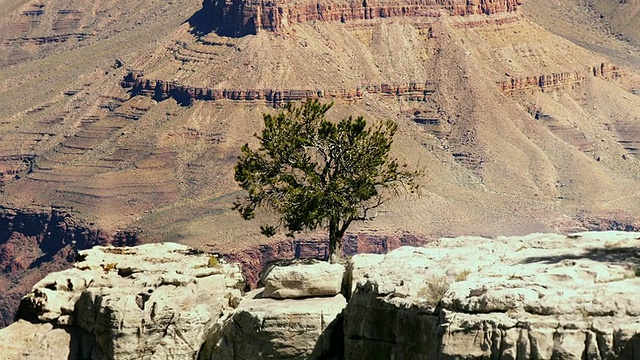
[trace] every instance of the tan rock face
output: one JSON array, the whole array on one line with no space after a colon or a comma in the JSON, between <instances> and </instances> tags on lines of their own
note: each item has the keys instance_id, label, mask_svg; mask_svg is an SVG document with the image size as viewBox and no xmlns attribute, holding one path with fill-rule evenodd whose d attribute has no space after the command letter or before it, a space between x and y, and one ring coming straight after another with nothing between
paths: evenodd
<instances>
[{"instance_id":1,"label":"tan rock face","mask_svg":"<svg viewBox=\"0 0 640 360\"><path fill-rule=\"evenodd\" d=\"M100 358L91 353L95 343L95 336L78 327L57 327L50 323L34 324L21 319L0 331L0 359L14 360L53 360L70 359L68 360Z\"/></svg>"},{"instance_id":2,"label":"tan rock face","mask_svg":"<svg viewBox=\"0 0 640 360\"><path fill-rule=\"evenodd\" d=\"M497 356L507 359L582 359L584 353L591 359L633 358L633 351L640 343L640 302L637 295L640 290L640 257L637 250L640 246L640 233L607 232L603 233L583 233L572 236L536 234L523 237L501 237L494 239L466 237L439 240L436 245L423 248L404 247L391 252L361 280L345 311L346 359L359 359L374 355L380 358L455 358L466 359ZM380 316L365 316L374 312Z\"/></svg>"},{"instance_id":3,"label":"tan rock face","mask_svg":"<svg viewBox=\"0 0 640 360\"><path fill-rule=\"evenodd\" d=\"M201 360L227 359L231 360L268 358L273 359L316 359L339 355L342 349L336 346L335 337L339 338L343 335L339 331L342 321L340 315L346 304L345 298L340 294L330 297L276 300L263 297L262 288L248 293L225 326L222 337L209 340L212 341L203 348L213 348L212 352L206 352L200 355Z\"/></svg>"},{"instance_id":4,"label":"tan rock face","mask_svg":"<svg viewBox=\"0 0 640 360\"><path fill-rule=\"evenodd\" d=\"M348 291L348 296L351 296L356 289L358 280L369 278L369 273L384 259L384 255L378 254L360 254L362 255L355 256L351 258L347 265L345 277L346 279L346 288Z\"/></svg>"},{"instance_id":5,"label":"tan rock face","mask_svg":"<svg viewBox=\"0 0 640 360\"><path fill-rule=\"evenodd\" d=\"M336 264L332 264L325 262L318 262L314 264L298 264L290 266L276 266L268 273L264 280L265 286L264 292L262 296L266 298L285 299L299 298L319 296L334 296L341 292L343 276L345 271L344 265Z\"/></svg>"},{"instance_id":6,"label":"tan rock face","mask_svg":"<svg viewBox=\"0 0 640 360\"><path fill-rule=\"evenodd\" d=\"M206 0L203 6L211 11L215 19L223 24L223 30L235 35L254 34L261 30L278 31L292 24L310 21L328 21L345 22L357 20L368 20L378 18L401 17L420 17L437 18L441 16L489 15L499 13L516 11L521 3L520 0L467 1L457 0L438 1L432 0L410 1L337 1L304 2L292 1L280 1L264 2L252 0L211 1Z\"/></svg>"},{"instance_id":7,"label":"tan rock face","mask_svg":"<svg viewBox=\"0 0 640 360\"><path fill-rule=\"evenodd\" d=\"M191 359L196 357L201 345L209 334L218 330L223 314L236 306L241 296L244 280L238 267L215 261L205 254L199 253L188 247L172 243L162 243L127 248L99 247L80 252L81 260L71 269L49 275L35 285L33 291L22 300L19 317L46 324L30 324L35 334L42 334L47 340L44 344L53 348L60 347L70 351L68 358L118 359ZM61 335L43 326L49 324L60 326L67 330ZM17 354L21 352L32 354L31 349L18 346L7 350ZM67 355L56 353L47 358L66 359ZM19 330L27 333L28 324L21 321ZM74 349L71 345L83 344ZM11 327L5 331L14 332Z\"/></svg>"}]
</instances>

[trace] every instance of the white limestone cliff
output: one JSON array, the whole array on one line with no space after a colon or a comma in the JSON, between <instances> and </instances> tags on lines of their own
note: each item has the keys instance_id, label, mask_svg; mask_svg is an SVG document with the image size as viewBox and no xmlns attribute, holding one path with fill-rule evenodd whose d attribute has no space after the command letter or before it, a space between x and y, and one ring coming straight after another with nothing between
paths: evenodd
<instances>
[{"instance_id":1,"label":"white limestone cliff","mask_svg":"<svg viewBox=\"0 0 640 360\"><path fill-rule=\"evenodd\" d=\"M98 247L80 252L80 260L72 269L50 274L35 285L32 291L21 302L19 316L34 323L21 321L0 331L0 343L12 338L12 331L30 334L27 338L40 339L37 334L44 334L34 347L13 349L18 353L11 354L9 349L0 352L8 358L59 359L192 359L196 357L205 338L221 326L222 319L239 301L245 283L238 265L224 264L206 254L199 253L188 247L172 243L142 245L128 248Z\"/></svg>"},{"instance_id":2,"label":"white limestone cliff","mask_svg":"<svg viewBox=\"0 0 640 360\"><path fill-rule=\"evenodd\" d=\"M278 359L509 359L516 360L543 359L640 360L640 233L598 232L569 235L537 234L491 239L476 237L442 239L425 247L404 247L383 255L354 255L346 267L314 262L274 268L263 278L268 287L241 294L244 283L239 268L178 244L157 244L126 248L96 248L80 253L85 258L72 269L50 275L36 285L20 306L21 320L0 331L0 359L227 359L232 360L265 358Z\"/></svg>"},{"instance_id":3,"label":"white limestone cliff","mask_svg":"<svg viewBox=\"0 0 640 360\"><path fill-rule=\"evenodd\" d=\"M423 248L404 247L393 251L368 272L368 279L361 279L345 311L345 359L486 359L640 359L640 256L640 233L605 232L575 234L571 236L543 234L492 239L469 237L442 240Z\"/></svg>"}]
</instances>

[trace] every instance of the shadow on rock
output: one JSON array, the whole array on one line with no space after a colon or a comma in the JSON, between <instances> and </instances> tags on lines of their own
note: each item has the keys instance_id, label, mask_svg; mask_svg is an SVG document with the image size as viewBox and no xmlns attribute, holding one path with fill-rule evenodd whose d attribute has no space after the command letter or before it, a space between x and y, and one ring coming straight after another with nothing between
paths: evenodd
<instances>
[{"instance_id":1,"label":"shadow on rock","mask_svg":"<svg viewBox=\"0 0 640 360\"><path fill-rule=\"evenodd\" d=\"M623 265L628 265L634 267L640 266L640 248L634 247L620 247L608 248L591 248L580 254L564 254L548 256L530 257L520 262L523 264L539 263L554 264L559 263L563 261L570 260L587 259L600 262L617 263Z\"/></svg>"},{"instance_id":2,"label":"shadow on rock","mask_svg":"<svg viewBox=\"0 0 640 360\"><path fill-rule=\"evenodd\" d=\"M320 336L309 358L311 359L324 360L339 360L344 359L344 338L343 315L340 314L326 327Z\"/></svg>"},{"instance_id":3,"label":"shadow on rock","mask_svg":"<svg viewBox=\"0 0 640 360\"><path fill-rule=\"evenodd\" d=\"M239 38L248 35L256 35L256 26L254 17L243 17L243 10L244 4L238 1L228 4L224 1L203 0L202 8L195 13L186 21L191 27L191 33L195 36L203 36L213 32L220 36Z\"/></svg>"}]
</instances>

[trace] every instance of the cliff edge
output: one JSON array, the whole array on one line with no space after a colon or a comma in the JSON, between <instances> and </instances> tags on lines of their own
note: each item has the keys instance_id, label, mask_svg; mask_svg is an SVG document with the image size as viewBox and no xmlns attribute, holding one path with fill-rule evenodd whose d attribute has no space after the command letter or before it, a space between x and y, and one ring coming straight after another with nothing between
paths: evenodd
<instances>
[{"instance_id":1,"label":"cliff edge","mask_svg":"<svg viewBox=\"0 0 640 360\"><path fill-rule=\"evenodd\" d=\"M290 1L286 0L272 1L248 0L228 0L224 1L204 0L203 9L210 15L215 27L224 34L235 36L240 36L257 33L262 30L276 32L280 31L293 24L315 21L332 21L345 23L353 21L395 17L434 18L446 16L491 15L495 14L515 12L521 4L521 0L499 0L477 1L450 0L442 1L433 0L393 1L367 0L355 0L341 1L329 0L307 1Z\"/></svg>"},{"instance_id":2,"label":"cliff edge","mask_svg":"<svg viewBox=\"0 0 640 360\"><path fill-rule=\"evenodd\" d=\"M21 320L0 331L0 353L7 359L256 359L264 357L275 359L576 359L640 359L640 254L640 233L620 232L586 232L569 235L539 234L491 239L478 237L444 238L425 247L402 247L384 255L356 255L344 265L310 261L272 267L261 276L264 287L242 295L243 281L239 268L178 244L167 243L125 248L99 247L80 253L84 258L72 269L48 275L23 299L20 309Z\"/></svg>"}]
</instances>

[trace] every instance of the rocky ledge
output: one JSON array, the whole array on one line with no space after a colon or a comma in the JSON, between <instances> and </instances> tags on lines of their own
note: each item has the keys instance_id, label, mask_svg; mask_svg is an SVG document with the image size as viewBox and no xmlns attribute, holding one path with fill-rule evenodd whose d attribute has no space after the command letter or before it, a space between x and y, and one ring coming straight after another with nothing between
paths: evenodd
<instances>
[{"instance_id":1,"label":"rocky ledge","mask_svg":"<svg viewBox=\"0 0 640 360\"><path fill-rule=\"evenodd\" d=\"M221 318L239 303L244 281L239 266L221 263L218 259L179 244L165 243L120 248L99 246L80 252L73 268L50 274L34 286L32 292L23 298L18 311L19 321L0 331L0 357L5 359L192 359L196 357L207 336L217 331Z\"/></svg>"},{"instance_id":2,"label":"rocky ledge","mask_svg":"<svg viewBox=\"0 0 640 360\"><path fill-rule=\"evenodd\" d=\"M380 258L380 262L369 268L365 280L361 280L344 313L345 355L346 359L569 359L640 359L640 233L608 232L589 232L570 235L535 234L522 237L501 237L494 239L471 237L441 239L429 247L419 248L402 247ZM353 264L358 265L359 259L355 256Z\"/></svg>"},{"instance_id":3,"label":"rocky ledge","mask_svg":"<svg viewBox=\"0 0 640 360\"><path fill-rule=\"evenodd\" d=\"M84 258L72 269L48 275L23 299L20 310L21 320L0 331L0 353L11 359L259 359L640 359L640 238L640 233L616 232L588 232L569 235L540 234L492 239L473 237L443 239L424 247L402 247L384 255L356 255L344 265L309 262L269 267L261 279L265 287L240 295L244 283L237 266L222 263L216 258L176 244L157 244L126 248L99 247L80 253Z\"/></svg>"},{"instance_id":4,"label":"rocky ledge","mask_svg":"<svg viewBox=\"0 0 640 360\"><path fill-rule=\"evenodd\" d=\"M314 21L334 21L347 22L361 20L370 20L378 18L403 17L422 18L436 18L447 16L489 15L516 12L521 4L521 0L483 0L479 1L461 0L329 0L303 1L282 0L272 1L249 0L203 0L203 9L209 16L214 26L222 33L235 36L241 36L249 34L255 34L261 30L276 32L280 31L293 24Z\"/></svg>"}]
</instances>

